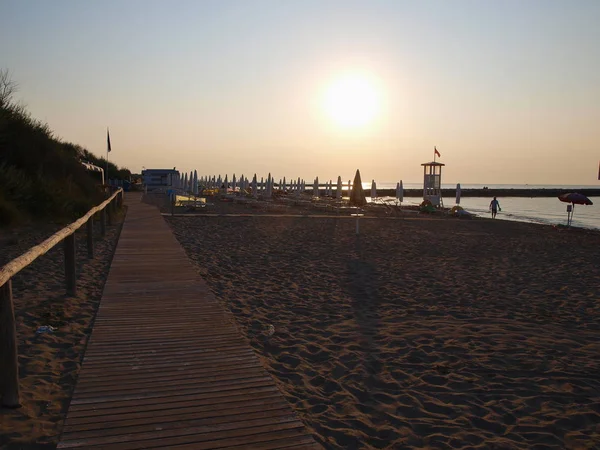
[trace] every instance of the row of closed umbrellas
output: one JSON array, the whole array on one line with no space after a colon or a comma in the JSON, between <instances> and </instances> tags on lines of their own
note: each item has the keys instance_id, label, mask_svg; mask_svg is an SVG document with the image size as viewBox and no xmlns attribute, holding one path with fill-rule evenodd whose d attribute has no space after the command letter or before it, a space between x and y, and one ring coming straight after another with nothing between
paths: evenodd
<instances>
[{"instance_id":1,"label":"row of closed umbrellas","mask_svg":"<svg viewBox=\"0 0 600 450\"><path fill-rule=\"evenodd\" d=\"M238 188L241 190L250 190L254 196L260 191L267 196L271 196L276 182L269 172L266 182L262 177L259 184L255 173L252 182L242 175L238 180L234 174L230 183L226 174L224 179L219 176L209 176L198 178L197 170L189 172L189 178L187 173L177 179L173 184L179 188L198 196L199 186L211 189L231 189L234 191ZM293 192L299 193L306 190L306 185L303 179L292 180L288 183L285 177L278 183L279 189L288 189ZM359 169L357 170L354 183L348 182L347 188L349 193L353 191L352 186L362 186ZM398 201L402 202L404 197L403 182L399 181L396 187L396 197ZM341 199L344 186L342 182L341 176L339 176L337 181L336 198ZM320 196L320 188L318 176L314 181L313 186L313 196L317 197ZM325 185L325 196L333 196L333 183L331 181ZM377 195L375 182L373 179L371 191L371 197L376 199ZM357 189L356 194L362 193L364 198L364 193L362 189ZM366 204L366 199L357 201L363 204Z\"/></svg>"},{"instance_id":2,"label":"row of closed umbrellas","mask_svg":"<svg viewBox=\"0 0 600 450\"><path fill-rule=\"evenodd\" d=\"M183 177L179 176L173 184L183 190L198 195L199 185L211 189L227 189L231 186L232 190L250 190L255 197L260 190L269 198L272 194L275 182L270 172L265 183L262 177L259 185L255 173L251 183L243 174L238 180L234 174L230 183L226 174L223 181L220 176L209 176L198 178L197 170L190 171L189 178L187 172ZM360 171L357 169L353 184L349 180L347 185L351 206L363 206L367 203L362 186ZM574 210L574 205L593 205L592 201L583 194L575 193L568 193L558 196L559 200L573 205L568 212L568 224L570 224ZM303 179L291 180L288 184L285 177L279 181L279 187L285 190L288 185L290 190L298 195L307 187ZM403 203L404 192L402 179L396 186L396 200ZM341 176L337 176L336 197L339 201L342 197L343 185ZM318 176L313 182L313 196L320 196ZM325 185L325 195L333 196L333 185L331 181ZM377 198L377 189L375 180L372 180L371 189L371 198ZM456 188L456 204L460 205L461 187L460 182ZM352 186L360 186L362 189L352 189Z\"/></svg>"}]
</instances>

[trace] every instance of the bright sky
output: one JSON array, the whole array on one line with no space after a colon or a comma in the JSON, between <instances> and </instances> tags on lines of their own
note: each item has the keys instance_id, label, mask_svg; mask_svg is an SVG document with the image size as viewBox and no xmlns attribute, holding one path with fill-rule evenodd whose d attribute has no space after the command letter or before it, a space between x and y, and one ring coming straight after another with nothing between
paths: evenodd
<instances>
[{"instance_id":1,"label":"bright sky","mask_svg":"<svg viewBox=\"0 0 600 450\"><path fill-rule=\"evenodd\" d=\"M59 138L82 145L99 156L106 153L106 126L110 127L113 161L138 173L144 167L198 170L200 175L237 174L294 178L350 179L359 167L364 180L417 182L422 179L421 162L431 161L435 144L445 165L443 183L596 184L600 150L600 0L488 0L338 1L316 0L65 1L0 0L0 68L8 69L19 86L18 96L34 117L47 122Z\"/></svg>"}]
</instances>

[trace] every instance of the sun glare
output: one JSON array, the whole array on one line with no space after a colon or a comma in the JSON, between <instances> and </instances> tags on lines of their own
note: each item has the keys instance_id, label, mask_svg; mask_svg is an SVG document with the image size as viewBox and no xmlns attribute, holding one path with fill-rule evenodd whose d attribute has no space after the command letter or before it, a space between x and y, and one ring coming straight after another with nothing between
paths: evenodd
<instances>
[{"instance_id":1,"label":"sun glare","mask_svg":"<svg viewBox=\"0 0 600 450\"><path fill-rule=\"evenodd\" d=\"M372 123L379 113L380 107L380 98L379 93L372 81L365 77L360 75L347 75L336 80L330 85L325 94L324 103L325 112L336 125L345 129L362 128Z\"/></svg>"}]
</instances>

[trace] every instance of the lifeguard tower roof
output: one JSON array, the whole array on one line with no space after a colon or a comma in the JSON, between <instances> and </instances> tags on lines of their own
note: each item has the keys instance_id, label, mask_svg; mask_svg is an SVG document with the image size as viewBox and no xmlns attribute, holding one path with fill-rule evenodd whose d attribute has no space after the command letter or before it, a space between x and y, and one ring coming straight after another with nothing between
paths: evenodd
<instances>
[{"instance_id":1,"label":"lifeguard tower roof","mask_svg":"<svg viewBox=\"0 0 600 450\"><path fill-rule=\"evenodd\" d=\"M445 166L445 164L437 162L429 162L425 163L422 163L421 166Z\"/></svg>"}]
</instances>

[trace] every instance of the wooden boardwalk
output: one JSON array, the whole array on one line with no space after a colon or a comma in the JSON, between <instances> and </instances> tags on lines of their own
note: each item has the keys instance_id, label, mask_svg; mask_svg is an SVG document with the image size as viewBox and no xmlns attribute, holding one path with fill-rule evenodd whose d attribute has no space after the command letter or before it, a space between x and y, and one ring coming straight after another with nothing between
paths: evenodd
<instances>
[{"instance_id":1,"label":"wooden boardwalk","mask_svg":"<svg viewBox=\"0 0 600 450\"><path fill-rule=\"evenodd\" d=\"M222 308L194 268L156 207L141 203L139 194L128 194L128 211L110 271L58 448L121 449L179 448L200 449L276 449L280 448L309 449L321 448L297 417L236 327L233 316Z\"/></svg>"}]
</instances>

